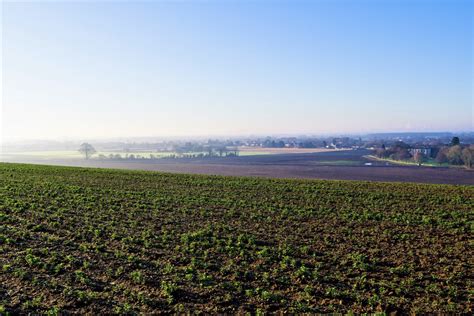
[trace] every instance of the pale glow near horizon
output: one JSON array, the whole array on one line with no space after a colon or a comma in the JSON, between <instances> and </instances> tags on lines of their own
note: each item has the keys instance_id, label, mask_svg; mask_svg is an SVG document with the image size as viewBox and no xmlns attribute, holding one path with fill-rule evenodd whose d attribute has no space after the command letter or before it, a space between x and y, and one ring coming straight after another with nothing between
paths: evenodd
<instances>
[{"instance_id":1,"label":"pale glow near horizon","mask_svg":"<svg viewBox=\"0 0 474 316\"><path fill-rule=\"evenodd\" d=\"M354 133L393 131L473 131L472 5L469 1L411 2L326 2L304 3L281 2L249 3L221 3L211 2L150 3L92 2L77 3L57 2L26 3L2 2L2 136L4 140L128 137L210 136L215 135Z\"/></svg>"}]
</instances>

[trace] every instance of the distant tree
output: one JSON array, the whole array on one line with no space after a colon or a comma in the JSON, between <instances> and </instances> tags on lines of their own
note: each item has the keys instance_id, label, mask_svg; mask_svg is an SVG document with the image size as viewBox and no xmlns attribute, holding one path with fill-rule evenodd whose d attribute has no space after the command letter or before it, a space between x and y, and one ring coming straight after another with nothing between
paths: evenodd
<instances>
[{"instance_id":1,"label":"distant tree","mask_svg":"<svg viewBox=\"0 0 474 316\"><path fill-rule=\"evenodd\" d=\"M411 158L412 157L408 150L408 149L399 147L391 156L393 159L398 160L406 160Z\"/></svg>"},{"instance_id":2,"label":"distant tree","mask_svg":"<svg viewBox=\"0 0 474 316\"><path fill-rule=\"evenodd\" d=\"M461 155L461 157L465 166L470 169L471 168L473 167L474 161L474 145L470 145L470 146L463 149Z\"/></svg>"},{"instance_id":3,"label":"distant tree","mask_svg":"<svg viewBox=\"0 0 474 316\"><path fill-rule=\"evenodd\" d=\"M406 143L402 141L397 141L396 143L395 141L394 147L393 145L394 149L410 149L410 145L409 145Z\"/></svg>"},{"instance_id":4,"label":"distant tree","mask_svg":"<svg viewBox=\"0 0 474 316\"><path fill-rule=\"evenodd\" d=\"M212 157L213 155L213 150L212 146L208 146L207 149L208 157Z\"/></svg>"},{"instance_id":5,"label":"distant tree","mask_svg":"<svg viewBox=\"0 0 474 316\"><path fill-rule=\"evenodd\" d=\"M450 149L447 147L442 147L438 152L435 158L435 161L439 164L447 163L448 162L447 153L447 151Z\"/></svg>"},{"instance_id":6,"label":"distant tree","mask_svg":"<svg viewBox=\"0 0 474 316\"><path fill-rule=\"evenodd\" d=\"M461 155L462 154L462 150L460 145L456 145L451 147L450 147L446 155L450 164L459 165L463 163Z\"/></svg>"},{"instance_id":7,"label":"distant tree","mask_svg":"<svg viewBox=\"0 0 474 316\"><path fill-rule=\"evenodd\" d=\"M181 155L186 152L186 150L184 146L176 145L174 147L173 145L173 150L176 154Z\"/></svg>"},{"instance_id":8,"label":"distant tree","mask_svg":"<svg viewBox=\"0 0 474 316\"><path fill-rule=\"evenodd\" d=\"M460 144L460 140L459 137L453 137L451 141L451 146L455 146Z\"/></svg>"},{"instance_id":9,"label":"distant tree","mask_svg":"<svg viewBox=\"0 0 474 316\"><path fill-rule=\"evenodd\" d=\"M233 146L235 147L226 148L227 151L226 156L231 157L233 157L238 156L239 150L237 146Z\"/></svg>"},{"instance_id":10,"label":"distant tree","mask_svg":"<svg viewBox=\"0 0 474 316\"><path fill-rule=\"evenodd\" d=\"M299 147L302 148L314 148L316 147L314 143L310 141L306 141L299 143Z\"/></svg>"},{"instance_id":11,"label":"distant tree","mask_svg":"<svg viewBox=\"0 0 474 316\"><path fill-rule=\"evenodd\" d=\"M223 157L224 154L227 154L228 150L227 147L223 146L219 147L218 146L217 150L220 157Z\"/></svg>"},{"instance_id":12,"label":"distant tree","mask_svg":"<svg viewBox=\"0 0 474 316\"><path fill-rule=\"evenodd\" d=\"M378 148L375 152L376 156L380 158L386 158L389 154L389 152L384 148Z\"/></svg>"},{"instance_id":13,"label":"distant tree","mask_svg":"<svg viewBox=\"0 0 474 316\"><path fill-rule=\"evenodd\" d=\"M88 143L84 143L80 145L79 152L84 155L85 159L89 159L92 155L96 153L96 151L94 147L90 144Z\"/></svg>"},{"instance_id":14,"label":"distant tree","mask_svg":"<svg viewBox=\"0 0 474 316\"><path fill-rule=\"evenodd\" d=\"M419 166L423 165L422 164L425 160L425 155L422 153L418 151L419 152L416 152L413 158L414 160L418 165Z\"/></svg>"}]
</instances>

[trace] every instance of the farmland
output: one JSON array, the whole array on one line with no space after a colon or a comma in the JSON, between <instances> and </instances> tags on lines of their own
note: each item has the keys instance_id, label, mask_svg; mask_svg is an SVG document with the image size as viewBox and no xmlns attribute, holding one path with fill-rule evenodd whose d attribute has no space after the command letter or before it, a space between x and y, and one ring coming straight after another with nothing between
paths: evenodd
<instances>
[{"instance_id":1,"label":"farmland","mask_svg":"<svg viewBox=\"0 0 474 316\"><path fill-rule=\"evenodd\" d=\"M152 160L148 159L123 160L77 159L67 159L60 156L48 158L47 160L31 157L25 158L6 159L7 162L16 162L71 166L158 171L181 173L203 174L237 176L252 176L276 178L295 178L374 181L391 182L412 182L446 184L463 184L474 185L474 170L467 170L463 168L453 168L441 167L437 168L427 167L393 165L385 161L375 161L366 157L372 152L368 150L339 150L334 151L311 153L300 153L245 155L234 157L187 158L175 159L165 158ZM372 164L368 167L366 163Z\"/></svg>"},{"instance_id":2,"label":"farmland","mask_svg":"<svg viewBox=\"0 0 474 316\"><path fill-rule=\"evenodd\" d=\"M36 151L10 151L0 153L0 159L4 161L32 162L51 161L60 160L72 162L84 159L83 156L78 150L40 150ZM157 158L166 158L171 156L207 154L204 152L184 152L180 153L173 151L156 151L152 150L144 151L130 151L116 150L114 151L109 150L105 151L99 151L95 154L95 158L101 156L107 158L111 156L118 157L121 159L127 159L127 157L132 155L137 158L142 158L149 159L150 157ZM278 154L330 152L335 150L329 149L319 149L315 148L311 149L293 148L265 148L239 147L238 150L240 156L271 155Z\"/></svg>"},{"instance_id":3,"label":"farmland","mask_svg":"<svg viewBox=\"0 0 474 316\"><path fill-rule=\"evenodd\" d=\"M199 311L216 313L281 311L294 312L444 312L473 313L472 248L473 233L474 187L466 186L311 180L292 180L169 174L152 172L7 164L0 164L0 197L1 241L0 305L1 313L135 313Z\"/></svg>"}]
</instances>

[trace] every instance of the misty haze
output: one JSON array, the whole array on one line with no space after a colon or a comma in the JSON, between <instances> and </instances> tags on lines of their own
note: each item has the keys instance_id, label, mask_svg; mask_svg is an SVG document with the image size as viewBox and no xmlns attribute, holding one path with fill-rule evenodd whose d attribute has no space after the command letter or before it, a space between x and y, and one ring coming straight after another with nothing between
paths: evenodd
<instances>
[{"instance_id":1,"label":"misty haze","mask_svg":"<svg viewBox=\"0 0 474 316\"><path fill-rule=\"evenodd\" d=\"M375 314L473 314L471 273L474 207L473 7L471 0L301 1L36 1L24 2L9 0L1 2L2 92L0 118L0 315L33 314L156 314L167 313L244 314Z\"/></svg>"}]
</instances>

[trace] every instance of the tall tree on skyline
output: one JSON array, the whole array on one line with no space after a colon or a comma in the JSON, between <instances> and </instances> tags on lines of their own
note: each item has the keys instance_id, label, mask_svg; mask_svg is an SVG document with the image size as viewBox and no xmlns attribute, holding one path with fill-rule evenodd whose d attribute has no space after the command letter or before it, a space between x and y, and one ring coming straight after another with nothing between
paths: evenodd
<instances>
[{"instance_id":1,"label":"tall tree on skyline","mask_svg":"<svg viewBox=\"0 0 474 316\"><path fill-rule=\"evenodd\" d=\"M88 143L84 143L80 145L79 152L84 155L85 159L88 160L92 155L96 153L96 151L94 147L90 144Z\"/></svg>"}]
</instances>

